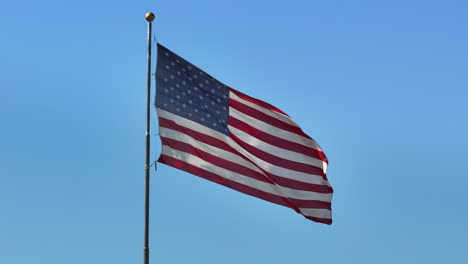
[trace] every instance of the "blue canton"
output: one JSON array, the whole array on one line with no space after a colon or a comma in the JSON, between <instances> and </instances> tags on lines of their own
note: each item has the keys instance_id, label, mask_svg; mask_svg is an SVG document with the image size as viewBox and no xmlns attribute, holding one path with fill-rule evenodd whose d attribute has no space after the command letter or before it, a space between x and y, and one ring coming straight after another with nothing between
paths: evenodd
<instances>
[{"instance_id":1,"label":"blue canton","mask_svg":"<svg viewBox=\"0 0 468 264\"><path fill-rule=\"evenodd\" d=\"M156 107L201 124L224 134L229 135L227 127L228 122L229 94L229 89L222 83L200 69L169 50L158 43L158 55L156 77Z\"/></svg>"}]
</instances>

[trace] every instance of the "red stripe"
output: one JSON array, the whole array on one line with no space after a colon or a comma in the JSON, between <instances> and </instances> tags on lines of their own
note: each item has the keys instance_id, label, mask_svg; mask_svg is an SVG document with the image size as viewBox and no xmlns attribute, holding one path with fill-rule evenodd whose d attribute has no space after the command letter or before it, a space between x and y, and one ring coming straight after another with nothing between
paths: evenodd
<instances>
[{"instance_id":1,"label":"red stripe","mask_svg":"<svg viewBox=\"0 0 468 264\"><path fill-rule=\"evenodd\" d=\"M331 210L331 202L320 201L316 200L302 200L289 198L289 199L291 202L292 203L299 208L304 208L323 209L327 209Z\"/></svg>"},{"instance_id":2,"label":"red stripe","mask_svg":"<svg viewBox=\"0 0 468 264\"><path fill-rule=\"evenodd\" d=\"M332 219L316 218L317 217L303 216L306 218L313 221L326 224L331 225L332 223Z\"/></svg>"},{"instance_id":3,"label":"red stripe","mask_svg":"<svg viewBox=\"0 0 468 264\"><path fill-rule=\"evenodd\" d=\"M300 153L308 156L314 158L327 162L326 156L322 151L318 150L281 138L275 136L264 132L234 117L230 116L229 119L229 125L241 130L258 139L275 146L281 148Z\"/></svg>"},{"instance_id":4,"label":"red stripe","mask_svg":"<svg viewBox=\"0 0 468 264\"><path fill-rule=\"evenodd\" d=\"M277 204L294 209L297 213L299 210L286 199L286 198L268 193L227 179L216 174L202 169L198 167L185 162L180 160L175 159L162 153L158 160L158 162L168 165L195 175L210 181L223 185L227 187L246 194Z\"/></svg>"},{"instance_id":5,"label":"red stripe","mask_svg":"<svg viewBox=\"0 0 468 264\"><path fill-rule=\"evenodd\" d=\"M233 134L231 134L231 138L239 145L250 153L259 158L274 165L288 169L300 172L321 176L326 180L326 175L324 174L323 169L318 167L298 162L292 161L278 157L266 152L256 148L250 145L245 143Z\"/></svg>"},{"instance_id":6,"label":"red stripe","mask_svg":"<svg viewBox=\"0 0 468 264\"><path fill-rule=\"evenodd\" d=\"M206 152L187 143L161 136L162 143L169 146L174 149L188 153L198 157L215 165L258 180L272 184L275 184L280 186L303 191L308 191L320 193L329 193L333 192L330 186L307 183L295 180L280 177L262 170L253 163L244 159L246 163L248 163L256 167L264 172L264 174L260 173L249 168L216 156ZM232 154L238 154L239 157L243 158L240 154L236 153ZM305 205L303 207L310 207Z\"/></svg>"},{"instance_id":7,"label":"red stripe","mask_svg":"<svg viewBox=\"0 0 468 264\"><path fill-rule=\"evenodd\" d=\"M236 90L232 88L228 87L230 91L237 95L239 97L245 100L258 105L262 107L282 114L288 116L288 115L279 109L272 105L261 100L254 98Z\"/></svg>"},{"instance_id":8,"label":"red stripe","mask_svg":"<svg viewBox=\"0 0 468 264\"><path fill-rule=\"evenodd\" d=\"M259 120L283 130L288 131L307 138L311 138L302 131L300 127L292 125L280 120L270 116L256 109L246 105L233 99L229 99L229 106L240 111L241 112L247 115Z\"/></svg>"}]
</instances>

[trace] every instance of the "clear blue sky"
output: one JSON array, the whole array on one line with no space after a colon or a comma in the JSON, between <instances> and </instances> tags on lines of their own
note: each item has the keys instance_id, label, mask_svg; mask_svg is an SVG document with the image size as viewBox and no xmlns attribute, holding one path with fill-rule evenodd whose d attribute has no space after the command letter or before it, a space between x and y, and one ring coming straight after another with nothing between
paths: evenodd
<instances>
[{"instance_id":1,"label":"clear blue sky","mask_svg":"<svg viewBox=\"0 0 468 264\"><path fill-rule=\"evenodd\" d=\"M324 149L330 161L329 178L335 190L333 203L334 225L328 226L311 222L291 210L256 199L163 165L152 171L151 195L151 263L273 263L468 263L468 116L468 3L462 0L388 1L220 1L210 0L188 1L34 1L1 1L0 8L0 263L21 264L142 263L146 60L146 11L156 12L155 28L158 41L233 88L273 104L290 114ZM152 159L156 159L161 149L154 119Z\"/></svg>"}]
</instances>

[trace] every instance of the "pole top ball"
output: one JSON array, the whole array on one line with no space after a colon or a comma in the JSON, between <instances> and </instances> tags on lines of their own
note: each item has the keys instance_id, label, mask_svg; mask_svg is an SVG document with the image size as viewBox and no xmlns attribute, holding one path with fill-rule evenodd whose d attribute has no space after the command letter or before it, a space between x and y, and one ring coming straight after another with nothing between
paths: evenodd
<instances>
[{"instance_id":1,"label":"pole top ball","mask_svg":"<svg viewBox=\"0 0 468 264\"><path fill-rule=\"evenodd\" d=\"M152 12L148 12L145 16L146 20L151 23L152 22L154 21L155 17L155 16Z\"/></svg>"}]
</instances>

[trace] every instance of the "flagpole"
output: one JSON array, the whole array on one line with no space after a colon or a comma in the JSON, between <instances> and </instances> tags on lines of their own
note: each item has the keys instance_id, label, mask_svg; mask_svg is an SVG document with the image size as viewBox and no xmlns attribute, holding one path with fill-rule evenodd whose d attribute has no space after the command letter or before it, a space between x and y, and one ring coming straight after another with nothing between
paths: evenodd
<instances>
[{"instance_id":1,"label":"flagpole","mask_svg":"<svg viewBox=\"0 0 468 264\"><path fill-rule=\"evenodd\" d=\"M148 40L147 63L147 97L146 120L146 143L145 166L145 209L144 232L144 245L143 264L149 264L149 197L150 191L149 187L150 181L150 107L151 85L151 45L152 23L155 17L154 13L148 12L145 17L148 22Z\"/></svg>"}]
</instances>

